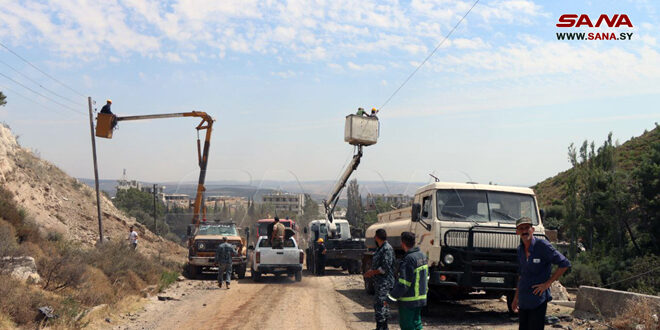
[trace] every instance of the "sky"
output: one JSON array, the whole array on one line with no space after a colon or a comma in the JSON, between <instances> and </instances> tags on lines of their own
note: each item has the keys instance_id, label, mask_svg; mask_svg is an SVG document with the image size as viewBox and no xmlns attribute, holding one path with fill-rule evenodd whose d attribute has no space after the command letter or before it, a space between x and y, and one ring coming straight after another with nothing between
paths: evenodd
<instances>
[{"instance_id":1,"label":"sky","mask_svg":"<svg viewBox=\"0 0 660 330\"><path fill-rule=\"evenodd\" d=\"M87 96L93 97L97 111L110 97L114 114L127 115L204 111L215 117L207 180L231 180L258 185L261 180L336 180L354 150L343 141L344 117L358 108L380 108L380 138L376 145L367 147L355 177L359 180L428 182L430 172L444 181L474 182L530 186L569 168L567 147L587 140L602 143L610 131L620 143L653 128L660 119L660 26L658 1L576 1L480 0L447 40L442 42L475 2L471 1L427 0L397 1L276 1L226 0L222 1L82 0L28 1L0 0L0 75L0 89L7 97L7 105L0 108L0 120L10 126L22 144L75 177L93 178ZM129 178L152 182L197 181L196 118L121 122L112 140L96 139L100 178L118 179L125 168ZM564 14L587 14L595 22L600 15L627 15L633 26L557 28L558 18ZM633 33L631 40L558 41L557 32Z\"/></svg>"}]
</instances>

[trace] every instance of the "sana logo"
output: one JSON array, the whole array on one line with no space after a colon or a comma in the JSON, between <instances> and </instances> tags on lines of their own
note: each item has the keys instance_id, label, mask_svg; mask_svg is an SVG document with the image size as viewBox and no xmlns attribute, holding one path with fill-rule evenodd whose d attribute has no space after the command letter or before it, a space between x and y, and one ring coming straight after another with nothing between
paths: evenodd
<instances>
[{"instance_id":1,"label":"sana logo","mask_svg":"<svg viewBox=\"0 0 660 330\"><path fill-rule=\"evenodd\" d=\"M575 27L586 27L597 28L603 25L612 28L612 27L617 28L622 26L633 27L633 25L629 17L625 14L615 14L611 16L602 13L594 22L587 14L576 15L578 14L562 14L558 20L560 22L555 25L558 27L570 28Z\"/></svg>"}]
</instances>

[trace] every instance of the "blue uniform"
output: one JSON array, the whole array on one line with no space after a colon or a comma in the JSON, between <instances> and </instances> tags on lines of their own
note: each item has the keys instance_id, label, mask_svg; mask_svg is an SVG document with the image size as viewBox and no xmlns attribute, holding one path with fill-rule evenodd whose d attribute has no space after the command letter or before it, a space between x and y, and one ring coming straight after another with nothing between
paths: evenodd
<instances>
[{"instance_id":1,"label":"blue uniform","mask_svg":"<svg viewBox=\"0 0 660 330\"><path fill-rule=\"evenodd\" d=\"M376 274L373 279L375 290L375 299L374 306L376 322L387 322L390 315L389 307L385 303L387 299L387 295L394 285L394 271L393 267L395 258L392 246L386 241L375 251L373 256L372 269L376 270L380 270L383 274Z\"/></svg>"},{"instance_id":2,"label":"blue uniform","mask_svg":"<svg viewBox=\"0 0 660 330\"><path fill-rule=\"evenodd\" d=\"M238 253L236 251L231 244L225 242L219 245L216 250L216 255L215 257L219 267L218 272L218 282L221 284L223 280L223 276L226 283L230 283L231 276L232 272L232 257Z\"/></svg>"},{"instance_id":3,"label":"blue uniform","mask_svg":"<svg viewBox=\"0 0 660 330\"><path fill-rule=\"evenodd\" d=\"M521 244L518 248L519 272L520 278L518 286L518 304L521 309L533 309L545 302L549 302L552 298L549 289L544 292L540 296L533 294L533 290L532 286L546 282L551 276L552 265L554 264L561 268L568 267L571 265L567 258L555 249L547 240L532 238L529 250L530 255L528 259L525 254L524 246Z\"/></svg>"}]
</instances>

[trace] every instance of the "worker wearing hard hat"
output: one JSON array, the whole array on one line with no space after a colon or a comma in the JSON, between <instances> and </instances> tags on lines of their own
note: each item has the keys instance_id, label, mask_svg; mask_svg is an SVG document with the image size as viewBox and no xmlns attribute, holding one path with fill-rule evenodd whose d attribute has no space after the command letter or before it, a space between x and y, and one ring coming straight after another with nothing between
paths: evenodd
<instances>
[{"instance_id":1,"label":"worker wearing hard hat","mask_svg":"<svg viewBox=\"0 0 660 330\"><path fill-rule=\"evenodd\" d=\"M325 273L326 251L327 252L324 242L323 238L318 238L317 243L317 247L316 251L317 255L316 274L319 276L323 276Z\"/></svg>"},{"instance_id":2,"label":"worker wearing hard hat","mask_svg":"<svg viewBox=\"0 0 660 330\"><path fill-rule=\"evenodd\" d=\"M377 114L379 111L378 109L374 108L373 109L372 107L371 112L368 116L370 117L377 118Z\"/></svg>"},{"instance_id":3,"label":"worker wearing hard hat","mask_svg":"<svg viewBox=\"0 0 660 330\"><path fill-rule=\"evenodd\" d=\"M106 103L102 108L100 112L100 113L109 114L113 114L111 110L111 108L112 100L108 99Z\"/></svg>"}]
</instances>

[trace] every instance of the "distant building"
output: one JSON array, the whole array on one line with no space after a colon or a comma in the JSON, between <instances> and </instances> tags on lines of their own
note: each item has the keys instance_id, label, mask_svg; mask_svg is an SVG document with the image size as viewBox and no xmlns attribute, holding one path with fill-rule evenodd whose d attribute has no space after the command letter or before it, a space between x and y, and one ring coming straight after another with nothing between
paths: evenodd
<instances>
[{"instance_id":1,"label":"distant building","mask_svg":"<svg viewBox=\"0 0 660 330\"><path fill-rule=\"evenodd\" d=\"M389 204L397 208L407 207L411 205L414 197L402 194L368 194L366 198L366 204L365 208L367 211L376 210L376 202L381 201ZM380 212L390 211L388 210L377 210Z\"/></svg>"},{"instance_id":2,"label":"distant building","mask_svg":"<svg viewBox=\"0 0 660 330\"><path fill-rule=\"evenodd\" d=\"M274 206L277 212L294 212L302 216L305 203L305 194L295 194L283 192L279 192L277 193L270 194L262 196L262 200L264 204L270 204Z\"/></svg>"},{"instance_id":3,"label":"distant building","mask_svg":"<svg viewBox=\"0 0 660 330\"><path fill-rule=\"evenodd\" d=\"M170 210L173 208L182 208L186 209L190 208L191 201L189 195L185 194L163 194L162 199L168 210Z\"/></svg>"},{"instance_id":4,"label":"distant building","mask_svg":"<svg viewBox=\"0 0 660 330\"><path fill-rule=\"evenodd\" d=\"M216 208L216 206L219 211L225 204L229 208L232 213L241 207L247 209L248 205L248 201L245 197L227 196L208 196L206 198L205 205L210 209Z\"/></svg>"}]
</instances>

